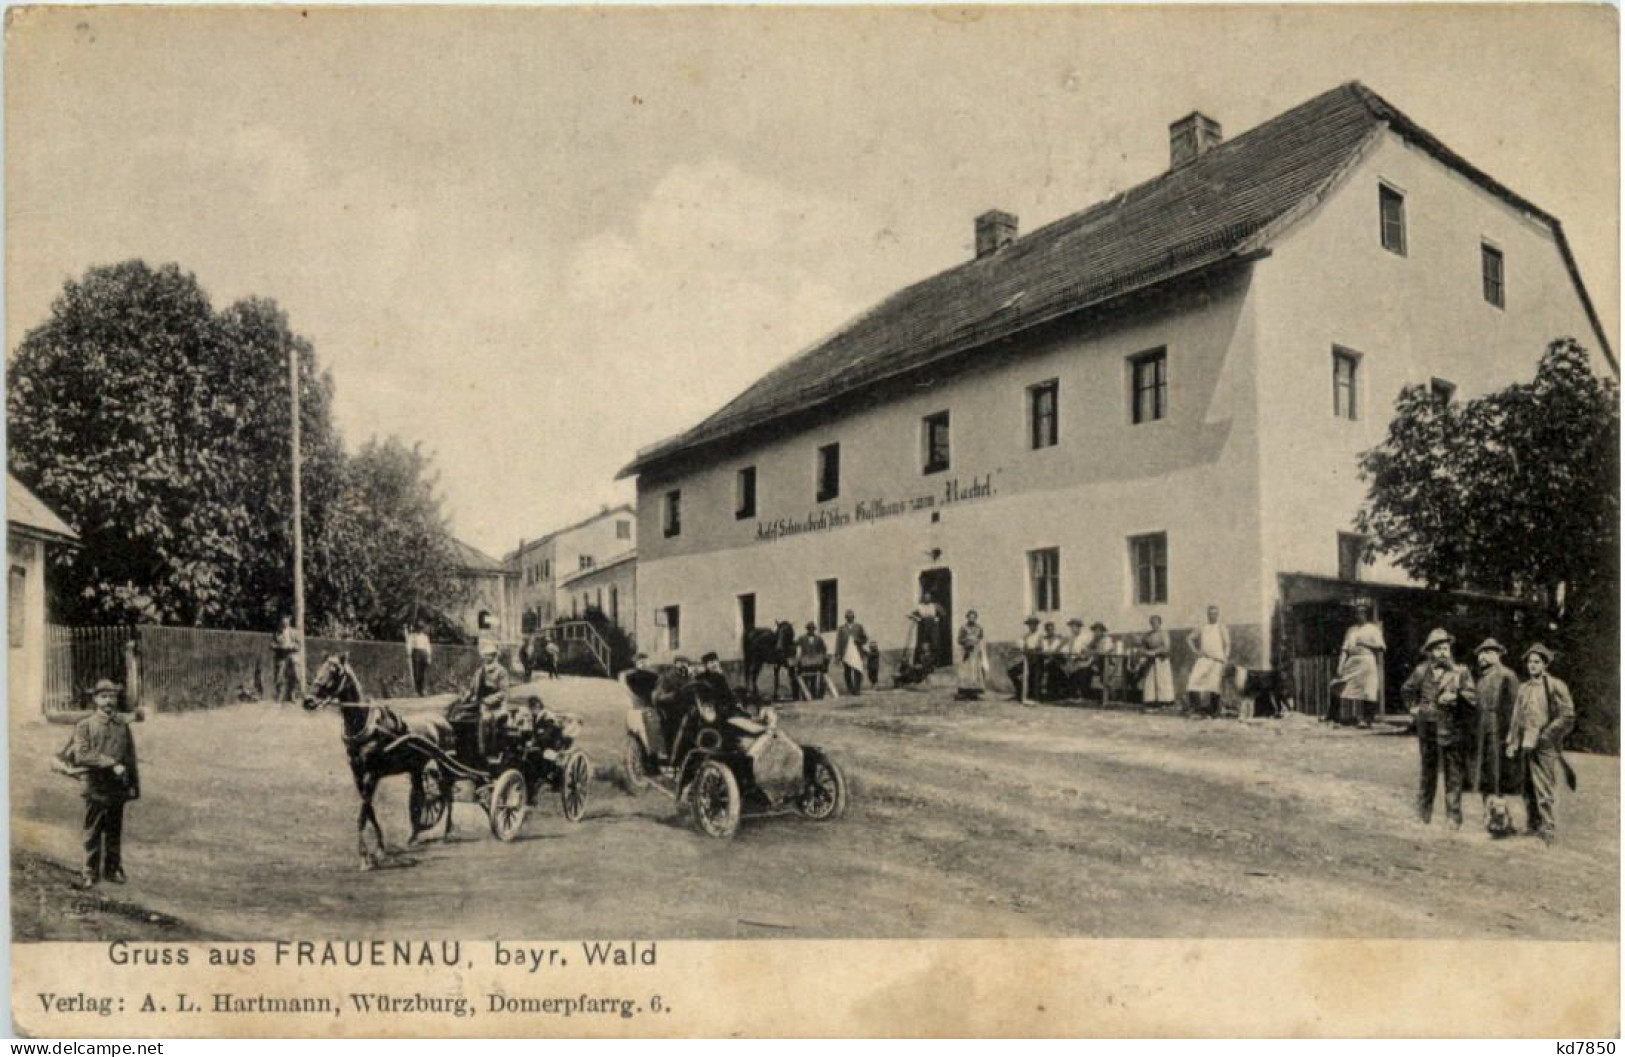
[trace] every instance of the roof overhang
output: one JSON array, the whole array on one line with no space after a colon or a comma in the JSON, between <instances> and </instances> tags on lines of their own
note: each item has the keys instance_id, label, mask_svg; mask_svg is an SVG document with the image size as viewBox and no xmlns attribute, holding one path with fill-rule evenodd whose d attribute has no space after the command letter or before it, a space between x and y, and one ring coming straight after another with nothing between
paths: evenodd
<instances>
[{"instance_id":1,"label":"roof overhang","mask_svg":"<svg viewBox=\"0 0 1625 1057\"><path fill-rule=\"evenodd\" d=\"M833 392L711 438L685 445L684 434L644 449L615 475L618 481L677 461L704 457L704 453L779 429L804 416L859 397L867 397L922 374L958 372L975 366L974 354L1046 327L1081 317L1105 317L1142 307L1147 298L1186 286L1210 281L1219 274L1271 256L1269 247L1247 247L1222 258L1136 286L1130 286L1106 296L1067 306L1046 315L1024 319L1011 327L997 328L934 350L925 360L877 377L851 389Z\"/></svg>"}]
</instances>

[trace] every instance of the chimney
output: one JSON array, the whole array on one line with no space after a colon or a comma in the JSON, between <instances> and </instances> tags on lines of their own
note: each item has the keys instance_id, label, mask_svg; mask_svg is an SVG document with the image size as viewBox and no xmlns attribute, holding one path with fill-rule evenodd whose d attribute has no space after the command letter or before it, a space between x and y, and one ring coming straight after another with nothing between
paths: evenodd
<instances>
[{"instance_id":1,"label":"chimney","mask_svg":"<svg viewBox=\"0 0 1625 1057\"><path fill-rule=\"evenodd\" d=\"M996 252L1016 239L1018 219L1015 215L997 210L990 210L975 218L975 231L976 255L978 259Z\"/></svg>"},{"instance_id":2,"label":"chimney","mask_svg":"<svg viewBox=\"0 0 1625 1057\"><path fill-rule=\"evenodd\" d=\"M1177 169L1194 161L1222 142L1222 130L1220 124L1197 111L1193 112L1170 125L1170 169Z\"/></svg>"}]
</instances>

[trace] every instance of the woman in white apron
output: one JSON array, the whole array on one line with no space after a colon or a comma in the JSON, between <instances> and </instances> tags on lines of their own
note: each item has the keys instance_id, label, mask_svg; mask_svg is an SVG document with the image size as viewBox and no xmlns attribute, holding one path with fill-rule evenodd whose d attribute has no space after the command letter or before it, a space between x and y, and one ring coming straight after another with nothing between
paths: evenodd
<instances>
[{"instance_id":1,"label":"woman in white apron","mask_svg":"<svg viewBox=\"0 0 1625 1057\"><path fill-rule=\"evenodd\" d=\"M977 611L972 610L967 613L965 623L958 632L957 641L959 652L957 671L958 680L956 698L964 700L979 700L986 689L988 663L985 645L985 629L980 625Z\"/></svg>"},{"instance_id":2,"label":"woman in white apron","mask_svg":"<svg viewBox=\"0 0 1625 1057\"><path fill-rule=\"evenodd\" d=\"M1369 728L1373 725L1381 695L1382 663L1386 648L1381 626L1371 619L1371 605L1359 602L1356 606L1356 623L1347 630L1341 649L1339 673L1330 686L1336 698L1338 723Z\"/></svg>"}]
</instances>

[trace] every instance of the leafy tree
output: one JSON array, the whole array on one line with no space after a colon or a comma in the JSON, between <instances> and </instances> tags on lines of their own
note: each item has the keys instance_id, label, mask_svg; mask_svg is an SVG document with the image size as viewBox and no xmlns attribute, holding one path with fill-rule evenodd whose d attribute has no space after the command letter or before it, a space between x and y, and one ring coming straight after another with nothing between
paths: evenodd
<instances>
[{"instance_id":1,"label":"leafy tree","mask_svg":"<svg viewBox=\"0 0 1625 1057\"><path fill-rule=\"evenodd\" d=\"M470 585L460 577L460 564L436 490L431 460L418 446L408 447L396 437L369 440L345 465L341 489L315 559L328 572L332 606L326 611L329 629L336 633L381 638L398 638L403 624L434 611L445 613L457 608L470 598Z\"/></svg>"},{"instance_id":2,"label":"leafy tree","mask_svg":"<svg viewBox=\"0 0 1625 1057\"><path fill-rule=\"evenodd\" d=\"M1516 593L1542 603L1550 615L1551 644L1567 655L1564 670L1582 700L1581 741L1618 748L1619 398L1617 381L1593 374L1585 350L1572 339L1561 339L1548 346L1532 379L1457 405L1439 402L1422 386L1402 391L1385 442L1361 456L1361 473L1370 490L1356 524L1372 537L1372 548L1430 586L1443 589L1470 587Z\"/></svg>"},{"instance_id":3,"label":"leafy tree","mask_svg":"<svg viewBox=\"0 0 1625 1057\"><path fill-rule=\"evenodd\" d=\"M195 277L172 264L155 269L140 260L91 269L80 281L68 281L47 322L27 333L12 359L7 397L9 468L79 529L84 547L62 555L66 584L65 619L83 622L128 620L229 626L262 623L264 612L287 605L286 575L273 588L264 574L266 541L288 533L287 474L272 474L269 466L288 463L286 351L291 344L300 353L308 406L305 427L320 467L339 449L330 418L330 383L316 374L313 353L269 302L244 302L217 316Z\"/></svg>"},{"instance_id":4,"label":"leafy tree","mask_svg":"<svg viewBox=\"0 0 1625 1057\"><path fill-rule=\"evenodd\" d=\"M291 611L291 530L289 349L294 351L299 371L308 625L316 629L396 635L412 600L446 608L460 590L427 459L394 440L347 458L333 420L333 381L273 301L251 297L216 313L195 277L172 264L155 269L140 260L94 269L66 285L46 322L27 333L11 362L7 402L10 470L80 531L82 549L62 552L60 617L75 623L138 622L269 628L278 613Z\"/></svg>"}]
</instances>

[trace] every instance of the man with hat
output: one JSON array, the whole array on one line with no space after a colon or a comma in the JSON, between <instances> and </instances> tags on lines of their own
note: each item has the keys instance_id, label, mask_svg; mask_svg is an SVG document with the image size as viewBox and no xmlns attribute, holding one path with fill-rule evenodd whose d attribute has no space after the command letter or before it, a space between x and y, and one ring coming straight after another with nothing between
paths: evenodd
<instances>
[{"instance_id":1,"label":"man with hat","mask_svg":"<svg viewBox=\"0 0 1625 1057\"><path fill-rule=\"evenodd\" d=\"M1066 694L1072 698L1082 699L1086 693L1087 674L1092 657L1090 649L1093 637L1085 628L1085 623L1081 618L1073 617L1067 623L1070 634L1062 649L1061 678L1057 686L1064 686Z\"/></svg>"},{"instance_id":2,"label":"man with hat","mask_svg":"<svg viewBox=\"0 0 1625 1057\"><path fill-rule=\"evenodd\" d=\"M122 866L122 826L125 803L139 798L139 780L134 742L128 724L143 717L139 709L130 718L117 714L117 703L120 686L103 678L92 689L93 714L76 725L71 740L58 755L59 761L79 776L86 809L83 836L86 859L77 887L88 889L104 879L121 885L126 879Z\"/></svg>"},{"instance_id":3,"label":"man with hat","mask_svg":"<svg viewBox=\"0 0 1625 1057\"><path fill-rule=\"evenodd\" d=\"M1041 621L1035 614L1025 619L1026 632L1019 642L1020 656L1006 669L1013 688L1013 699L1028 703L1030 696L1037 694L1040 680L1043 636L1040 630Z\"/></svg>"},{"instance_id":4,"label":"man with hat","mask_svg":"<svg viewBox=\"0 0 1625 1057\"><path fill-rule=\"evenodd\" d=\"M795 683L796 698L800 700L803 694L810 695L814 700L824 697L823 681L829 667L828 650L818 630L816 622L808 621L805 626L805 634L797 639L795 657L796 678Z\"/></svg>"},{"instance_id":5,"label":"man with hat","mask_svg":"<svg viewBox=\"0 0 1625 1057\"><path fill-rule=\"evenodd\" d=\"M470 758L481 758L492 746L495 718L507 701L508 673L498 660L496 643L488 639L481 639L478 648L481 664L474 677L465 696L448 707L447 720L458 734L460 751Z\"/></svg>"},{"instance_id":6,"label":"man with hat","mask_svg":"<svg viewBox=\"0 0 1625 1057\"><path fill-rule=\"evenodd\" d=\"M1046 621L1043 626L1043 632L1039 646L1041 661L1038 684L1038 696L1040 700L1048 701L1063 697L1066 673L1064 655L1068 640L1059 634L1053 621Z\"/></svg>"},{"instance_id":7,"label":"man with hat","mask_svg":"<svg viewBox=\"0 0 1625 1057\"><path fill-rule=\"evenodd\" d=\"M279 628L272 638L274 695L278 702L284 704L293 700L302 691L303 681L301 670L303 659L303 641L300 631L292 625L291 618L285 614L280 619Z\"/></svg>"},{"instance_id":8,"label":"man with hat","mask_svg":"<svg viewBox=\"0 0 1625 1057\"><path fill-rule=\"evenodd\" d=\"M1562 742L1575 723L1575 710L1569 689L1562 680L1550 675L1547 670L1555 655L1537 642L1526 650L1523 658L1528 678L1519 689L1513 708L1506 740L1506 756L1522 753L1526 827L1549 845L1556 839L1555 805L1559 767L1568 768L1561 755Z\"/></svg>"},{"instance_id":9,"label":"man with hat","mask_svg":"<svg viewBox=\"0 0 1625 1057\"><path fill-rule=\"evenodd\" d=\"M1503 664L1505 648L1492 637L1479 644L1475 651L1479 672L1476 683L1478 714L1475 732L1469 747L1467 767L1469 788L1478 792L1486 799L1510 791L1515 792L1522 786L1505 779L1501 765L1502 733L1510 729L1510 721L1520 684L1515 673Z\"/></svg>"},{"instance_id":10,"label":"man with hat","mask_svg":"<svg viewBox=\"0 0 1625 1057\"><path fill-rule=\"evenodd\" d=\"M845 613L845 621L837 631L835 655L842 664L845 684L848 694L856 696L860 691L865 667L868 636L862 624L857 622L854 610L848 609Z\"/></svg>"},{"instance_id":11,"label":"man with hat","mask_svg":"<svg viewBox=\"0 0 1625 1057\"><path fill-rule=\"evenodd\" d=\"M1466 740L1473 730L1471 714L1477 691L1469 670L1456 664L1453 658L1453 637L1441 628L1430 633L1423 647L1425 657L1402 686L1401 698L1415 718L1421 761L1421 768L1417 804L1418 817L1424 824L1431 821L1440 769L1443 767L1447 816L1453 828L1461 827L1461 797L1463 788Z\"/></svg>"}]
</instances>

